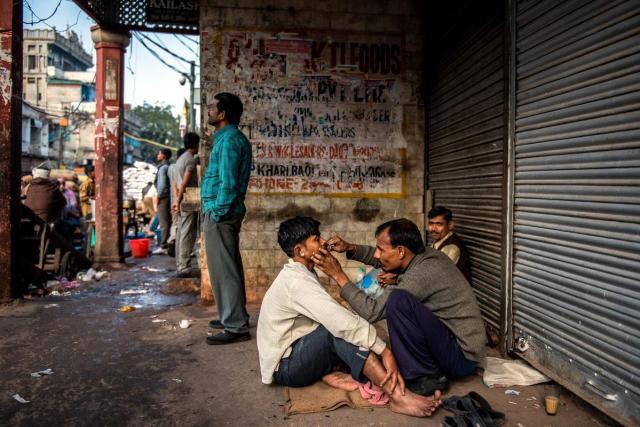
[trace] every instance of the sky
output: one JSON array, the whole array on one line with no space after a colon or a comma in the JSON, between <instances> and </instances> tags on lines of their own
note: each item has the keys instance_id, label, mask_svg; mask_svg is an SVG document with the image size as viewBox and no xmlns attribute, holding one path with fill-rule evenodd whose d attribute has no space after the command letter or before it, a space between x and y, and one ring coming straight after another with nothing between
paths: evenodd
<instances>
[{"instance_id":1,"label":"sky","mask_svg":"<svg viewBox=\"0 0 640 427\"><path fill-rule=\"evenodd\" d=\"M150 54L144 46L132 35L130 45L126 48L125 59L124 101L133 106L142 105L145 101L152 104L160 102L171 106L175 115L181 111L185 98L189 100L189 82L182 87L179 82L180 74L164 65ZM87 52L93 56L95 65L95 50L91 38L90 27L97 24L71 0L62 0L55 14L53 14L59 0L25 0L23 19L25 29L55 27L57 31L64 33L68 27L79 35ZM175 35L145 32L144 34L165 46L172 52L188 60L195 60L199 65L198 56L199 48L197 44L185 39L199 40L198 36L178 36L184 43L180 42ZM188 74L189 65L169 55L145 39L147 46L154 49L165 61ZM199 87L199 67L196 67L196 87ZM29 23L52 16L45 21L33 25ZM29 10L28 5L33 11Z\"/></svg>"}]
</instances>

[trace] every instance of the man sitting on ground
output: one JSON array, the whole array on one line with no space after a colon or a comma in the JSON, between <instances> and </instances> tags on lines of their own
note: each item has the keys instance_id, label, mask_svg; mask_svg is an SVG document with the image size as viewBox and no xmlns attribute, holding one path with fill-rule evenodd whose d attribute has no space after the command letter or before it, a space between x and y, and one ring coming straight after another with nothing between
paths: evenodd
<instances>
[{"instance_id":1,"label":"man sitting on ground","mask_svg":"<svg viewBox=\"0 0 640 427\"><path fill-rule=\"evenodd\" d=\"M471 283L471 266L470 259L463 241L453 231L454 225L452 212L444 206L438 206L429 211L428 216L428 226L429 236L432 240L431 247L444 253L453 261L464 275L467 280Z\"/></svg>"},{"instance_id":2,"label":"man sitting on ground","mask_svg":"<svg viewBox=\"0 0 640 427\"><path fill-rule=\"evenodd\" d=\"M57 182L50 179L51 168L48 164L44 163L33 169L33 179L29 185L24 203L29 208L46 223L56 222L60 219L64 208L66 204L66 199L60 190Z\"/></svg>"},{"instance_id":3,"label":"man sitting on ground","mask_svg":"<svg viewBox=\"0 0 640 427\"><path fill-rule=\"evenodd\" d=\"M376 298L372 298L350 281L341 268L325 248L320 248L312 259L318 268L338 283L341 288L341 295L357 313L371 323L386 318L391 345L401 373L407 384L407 388L419 394L430 395L436 390L445 390L448 378L459 378L473 373L484 354L485 344L485 330L475 294L462 274L444 254L431 248L425 248L420 232L414 223L406 219L396 219L380 225L376 231L376 247L362 246L346 242L337 235L327 241L328 247L338 252L347 252L347 257L382 269L386 272L397 273L397 285L385 287L384 292Z\"/></svg>"},{"instance_id":4,"label":"man sitting on ground","mask_svg":"<svg viewBox=\"0 0 640 427\"><path fill-rule=\"evenodd\" d=\"M360 382L370 381L383 388L390 398L390 404L393 411L414 416L430 416L440 403L440 392L428 398L405 390L403 378L398 374L395 359L389 348L377 335L374 327L339 304L329 295L320 283L314 269L312 258L327 243L320 237L319 222L310 217L296 217L281 223L278 232L279 245L291 259L283 268L267 292L262 303L258 324L257 336L262 382L268 384L273 382L292 387L301 387L310 385L331 373L337 364L342 362L349 368L353 379ZM325 251L324 265L334 264L339 267L338 261ZM340 387L340 381L333 380L325 378L328 383ZM345 383L350 379L342 377Z\"/></svg>"}]
</instances>

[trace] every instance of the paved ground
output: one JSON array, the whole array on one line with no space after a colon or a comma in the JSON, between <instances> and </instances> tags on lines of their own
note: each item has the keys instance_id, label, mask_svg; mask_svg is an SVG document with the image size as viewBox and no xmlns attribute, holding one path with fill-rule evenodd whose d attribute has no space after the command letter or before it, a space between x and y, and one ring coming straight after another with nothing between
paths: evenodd
<instances>
[{"instance_id":1,"label":"paved ground","mask_svg":"<svg viewBox=\"0 0 640 427\"><path fill-rule=\"evenodd\" d=\"M0 309L0 425L34 426L55 425L174 425L187 426L232 425L255 426L287 425L368 426L380 425L403 426L438 426L447 413L440 409L431 419L423 420L397 415L386 409L360 410L341 408L333 412L283 417L284 400L282 387L261 385L255 339L231 346L212 347L205 344L209 320L215 316L214 308L201 306L188 281L167 281L172 259L158 256L132 264L128 270L113 272L110 279L83 285L63 295L17 301ZM503 390L485 388L479 375L453 384L449 394L465 394L472 389L480 392L496 409L507 412L507 426L593 426L616 425L597 411L566 391L561 396L562 405L556 417L547 416L541 406L542 386L512 388L521 392L519 396L505 395ZM31 378L30 373L52 367L54 374L39 378ZM120 295L121 290L142 289L149 292L139 295ZM251 306L253 336L259 307ZM182 329L177 325L183 318L194 321L190 328ZM122 313L117 309L128 304L138 307L134 312ZM31 403L22 404L11 397L17 393Z\"/></svg>"}]
</instances>

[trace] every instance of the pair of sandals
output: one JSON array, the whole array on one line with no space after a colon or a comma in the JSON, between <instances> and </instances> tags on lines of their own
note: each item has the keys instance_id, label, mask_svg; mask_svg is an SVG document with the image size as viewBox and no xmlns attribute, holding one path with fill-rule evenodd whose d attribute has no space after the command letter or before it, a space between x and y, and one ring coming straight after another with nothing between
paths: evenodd
<instances>
[{"instance_id":1,"label":"pair of sandals","mask_svg":"<svg viewBox=\"0 0 640 427\"><path fill-rule=\"evenodd\" d=\"M449 411L454 413L454 415L445 417L442 424L445 427L498 427L503 425L505 421L505 414L501 412L493 410L488 402L482 396L473 391L463 397L453 396L443 401L442 407Z\"/></svg>"}]
</instances>

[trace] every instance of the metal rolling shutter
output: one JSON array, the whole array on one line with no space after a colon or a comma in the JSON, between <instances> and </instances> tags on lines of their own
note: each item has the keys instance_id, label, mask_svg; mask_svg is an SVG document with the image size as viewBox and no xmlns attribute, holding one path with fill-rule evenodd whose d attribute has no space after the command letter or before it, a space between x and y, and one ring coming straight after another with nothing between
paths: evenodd
<instances>
[{"instance_id":1,"label":"metal rolling shutter","mask_svg":"<svg viewBox=\"0 0 640 427\"><path fill-rule=\"evenodd\" d=\"M500 329L501 298L502 220L503 190L503 144L505 131L504 114L504 33L503 15L502 10L489 17L478 17L475 25L462 25L457 22L455 33L459 36L453 44L438 45L445 55L435 64L432 57L426 60L434 74L430 82L428 106L428 186L433 192L434 204L446 206L453 211L456 231L466 243L472 262L472 281L486 324L498 334Z\"/></svg>"},{"instance_id":2,"label":"metal rolling shutter","mask_svg":"<svg viewBox=\"0 0 640 427\"><path fill-rule=\"evenodd\" d=\"M513 320L514 339L519 339L523 357L620 422L636 425L640 423L640 221L640 2L636 1L519 1L516 11L517 80L515 138Z\"/></svg>"}]
</instances>

